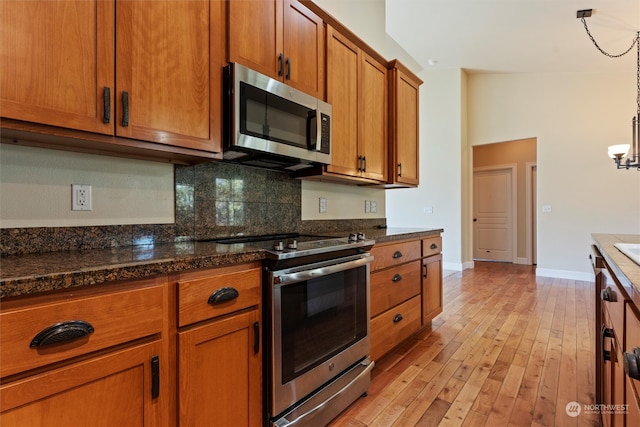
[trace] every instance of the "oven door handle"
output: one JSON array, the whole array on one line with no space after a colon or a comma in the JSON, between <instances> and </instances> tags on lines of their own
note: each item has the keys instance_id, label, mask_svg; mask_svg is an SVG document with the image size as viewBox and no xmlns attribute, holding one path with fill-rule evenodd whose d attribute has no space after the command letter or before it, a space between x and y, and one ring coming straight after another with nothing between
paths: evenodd
<instances>
[{"instance_id":1,"label":"oven door handle","mask_svg":"<svg viewBox=\"0 0 640 427\"><path fill-rule=\"evenodd\" d=\"M277 271L274 275L275 284L285 285L313 279L339 272L355 268L369 264L373 261L374 257L369 255L358 259L345 262L297 272L277 275Z\"/></svg>"}]
</instances>

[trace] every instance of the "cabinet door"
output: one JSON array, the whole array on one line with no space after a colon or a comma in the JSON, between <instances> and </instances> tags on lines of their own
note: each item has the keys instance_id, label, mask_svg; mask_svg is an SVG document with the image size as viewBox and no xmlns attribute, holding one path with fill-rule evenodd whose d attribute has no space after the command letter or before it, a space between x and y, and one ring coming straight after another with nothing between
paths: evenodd
<instances>
[{"instance_id":1,"label":"cabinet door","mask_svg":"<svg viewBox=\"0 0 640 427\"><path fill-rule=\"evenodd\" d=\"M3 117L68 128L113 135L114 29L114 1L65 1L0 1L0 100L2 107L0 113Z\"/></svg>"},{"instance_id":2,"label":"cabinet door","mask_svg":"<svg viewBox=\"0 0 640 427\"><path fill-rule=\"evenodd\" d=\"M443 308L442 295L442 256L440 254L423 259L423 265L422 296L422 324L424 325L431 321L435 316L441 313Z\"/></svg>"},{"instance_id":3,"label":"cabinet door","mask_svg":"<svg viewBox=\"0 0 640 427\"><path fill-rule=\"evenodd\" d=\"M166 358L159 358L159 364L152 363L152 358L160 354L161 343L156 341L85 360L74 364L3 384L0 388L1 404L1 423L3 427L18 427L31 426L54 427L62 426L75 427L87 426L98 427L128 426L151 427L172 424L162 417L165 396L168 392L161 379L153 372ZM154 386L157 386L157 394L154 394ZM158 381L155 385L154 378Z\"/></svg>"},{"instance_id":4,"label":"cabinet door","mask_svg":"<svg viewBox=\"0 0 640 427\"><path fill-rule=\"evenodd\" d=\"M402 183L410 185L419 185L419 134L418 130L419 116L419 85L400 70L395 69L394 90L395 99L391 101L395 110L391 112L394 116L391 147L395 151L394 155L395 161L391 169L396 173L390 179L397 183Z\"/></svg>"},{"instance_id":5,"label":"cabinet door","mask_svg":"<svg viewBox=\"0 0 640 427\"><path fill-rule=\"evenodd\" d=\"M284 56L284 82L317 98L324 99L324 36L323 21L316 15L296 0L284 0L284 21L283 34Z\"/></svg>"},{"instance_id":6,"label":"cabinet door","mask_svg":"<svg viewBox=\"0 0 640 427\"><path fill-rule=\"evenodd\" d=\"M358 86L359 50L357 46L341 34L328 25L327 30L327 102L332 105L332 155L331 165L327 165L327 172L355 176L359 174L358 147Z\"/></svg>"},{"instance_id":7,"label":"cabinet door","mask_svg":"<svg viewBox=\"0 0 640 427\"><path fill-rule=\"evenodd\" d=\"M137 1L126 0L117 2L116 17L116 64L117 68L116 83L116 135L177 146L216 152L221 150L221 69L224 58L224 30L220 28L223 21L224 2L210 2L206 0L178 1Z\"/></svg>"},{"instance_id":8,"label":"cabinet door","mask_svg":"<svg viewBox=\"0 0 640 427\"><path fill-rule=\"evenodd\" d=\"M192 427L218 425L223 426L259 426L261 422L261 358L259 318L259 310L254 310L199 326L179 334L179 370L178 374L179 390L179 425Z\"/></svg>"},{"instance_id":9,"label":"cabinet door","mask_svg":"<svg viewBox=\"0 0 640 427\"><path fill-rule=\"evenodd\" d=\"M640 379L630 377L628 372L625 372L626 386L626 402L628 405L628 411L626 417L626 426L640 426ZM634 311L629 305L626 305L626 323L625 358L630 357L632 361L635 354L633 349L640 349L640 323Z\"/></svg>"},{"instance_id":10,"label":"cabinet door","mask_svg":"<svg viewBox=\"0 0 640 427\"><path fill-rule=\"evenodd\" d=\"M363 167L361 173L362 177L373 179L379 181L386 181L387 173L387 148L388 144L387 137L387 68L365 53L361 51L361 68L359 78L359 124L358 135L359 153L363 158ZM339 116L335 116L334 122L338 120Z\"/></svg>"},{"instance_id":11,"label":"cabinet door","mask_svg":"<svg viewBox=\"0 0 640 427\"><path fill-rule=\"evenodd\" d=\"M280 62L279 55L283 53L282 21L283 17L283 0L228 0L228 25L229 61L239 63L275 79L281 79L284 72L284 56Z\"/></svg>"}]
</instances>

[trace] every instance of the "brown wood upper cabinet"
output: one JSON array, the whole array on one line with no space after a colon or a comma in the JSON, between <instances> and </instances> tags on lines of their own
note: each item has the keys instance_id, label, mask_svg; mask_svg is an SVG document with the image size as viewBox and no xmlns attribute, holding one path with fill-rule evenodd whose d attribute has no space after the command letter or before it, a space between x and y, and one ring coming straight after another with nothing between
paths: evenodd
<instances>
[{"instance_id":1,"label":"brown wood upper cabinet","mask_svg":"<svg viewBox=\"0 0 640 427\"><path fill-rule=\"evenodd\" d=\"M327 166L327 175L355 179L359 181L375 183L386 182L387 176L387 67L358 47L355 43L332 27L327 25L327 100L332 106L332 164Z\"/></svg>"},{"instance_id":2,"label":"brown wood upper cabinet","mask_svg":"<svg viewBox=\"0 0 640 427\"><path fill-rule=\"evenodd\" d=\"M76 2L59 0L55 1L3 1L0 5L0 88L2 107L2 117L40 124L119 137L118 144L131 145L126 140L133 139L210 152L219 152L221 148L221 69L224 59L224 2L192 1L162 1L97 0Z\"/></svg>"},{"instance_id":3,"label":"brown wood upper cabinet","mask_svg":"<svg viewBox=\"0 0 640 427\"><path fill-rule=\"evenodd\" d=\"M229 16L228 29L229 61L240 63L252 69L324 100L324 31L322 19L297 0L265 0L261 1L235 0L228 0Z\"/></svg>"},{"instance_id":4,"label":"brown wood upper cabinet","mask_svg":"<svg viewBox=\"0 0 640 427\"><path fill-rule=\"evenodd\" d=\"M419 87L423 82L402 64L396 60L389 63L389 151L390 155L388 185L402 187L416 187L419 183Z\"/></svg>"}]
</instances>

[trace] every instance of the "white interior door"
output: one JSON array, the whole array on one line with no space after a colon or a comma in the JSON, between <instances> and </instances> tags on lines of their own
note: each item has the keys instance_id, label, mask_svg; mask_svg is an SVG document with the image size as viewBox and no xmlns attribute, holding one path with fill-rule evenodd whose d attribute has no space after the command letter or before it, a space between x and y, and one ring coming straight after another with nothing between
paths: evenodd
<instances>
[{"instance_id":1,"label":"white interior door","mask_svg":"<svg viewBox=\"0 0 640 427\"><path fill-rule=\"evenodd\" d=\"M480 171L474 171L474 189L473 193L474 205L474 259L513 262L513 204L512 169L503 169Z\"/></svg>"}]
</instances>

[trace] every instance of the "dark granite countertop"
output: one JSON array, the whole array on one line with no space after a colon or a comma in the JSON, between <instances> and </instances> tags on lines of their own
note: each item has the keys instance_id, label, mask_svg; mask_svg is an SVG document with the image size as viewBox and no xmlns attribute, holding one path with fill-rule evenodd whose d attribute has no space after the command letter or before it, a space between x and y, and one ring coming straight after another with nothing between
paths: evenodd
<instances>
[{"instance_id":1,"label":"dark granite countertop","mask_svg":"<svg viewBox=\"0 0 640 427\"><path fill-rule=\"evenodd\" d=\"M265 255L259 243L243 244L221 244L213 242L196 242L190 241L171 244L146 245L79 251L63 251L34 254L5 256L0 259L0 299L74 287L92 285L114 281L149 277L157 275L203 268L208 268L262 260ZM387 228L389 229L365 229L366 236L379 242L425 237L440 234L444 229ZM345 237L348 233L332 232L330 235Z\"/></svg>"}]
</instances>

